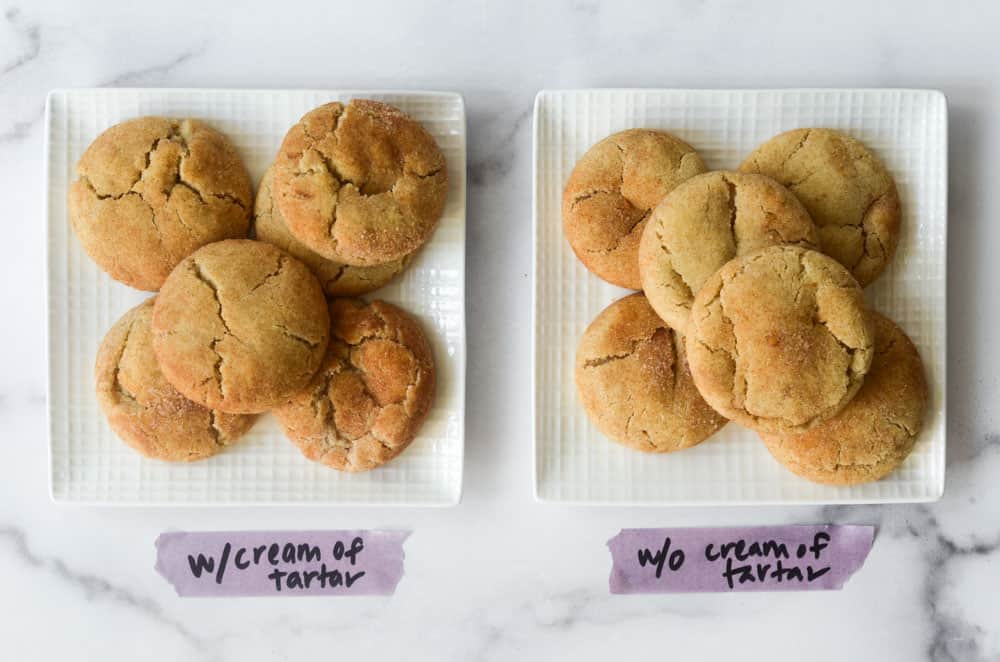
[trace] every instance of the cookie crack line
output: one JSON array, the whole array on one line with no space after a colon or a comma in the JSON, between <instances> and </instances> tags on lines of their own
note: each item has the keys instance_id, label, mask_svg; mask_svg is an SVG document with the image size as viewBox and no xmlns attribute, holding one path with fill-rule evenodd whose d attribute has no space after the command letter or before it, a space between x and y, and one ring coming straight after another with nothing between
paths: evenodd
<instances>
[{"instance_id":1,"label":"cookie crack line","mask_svg":"<svg viewBox=\"0 0 1000 662\"><path fill-rule=\"evenodd\" d=\"M375 428L375 421L387 405L382 405L368 387L365 377L367 373L363 368L348 360L341 359L336 366L327 368L323 384L313 392L311 404L315 417L320 419L319 404L324 401L330 405L321 422L325 431L317 440L324 445L323 457L339 449L346 452L346 461L351 468L358 466L354 452L359 442L366 439L373 440L390 453L395 454L401 446L381 437ZM361 384L365 396L373 405L372 410L366 419L364 429L360 434L353 436L346 435L336 424L335 415L336 407L329 391L333 376L345 372L356 375ZM392 402L387 404L401 404L407 408L411 388L420 380L423 370L419 362L413 379L407 386L406 395L402 402Z\"/></svg>"},{"instance_id":2,"label":"cookie crack line","mask_svg":"<svg viewBox=\"0 0 1000 662\"><path fill-rule=\"evenodd\" d=\"M601 194L610 195L621 195L620 191L592 188L581 191L574 195L570 205L570 210L574 211L577 204Z\"/></svg>"},{"instance_id":3,"label":"cookie crack line","mask_svg":"<svg viewBox=\"0 0 1000 662\"><path fill-rule=\"evenodd\" d=\"M857 373L854 367L854 363L857 353L862 350L853 348L848 345L832 332L827 323L816 318L815 322L825 327L828 333L842 348L847 353L848 359L845 371L845 377L846 383L844 389L845 395L850 392L852 383L857 379Z\"/></svg>"},{"instance_id":4,"label":"cookie crack line","mask_svg":"<svg viewBox=\"0 0 1000 662\"><path fill-rule=\"evenodd\" d=\"M86 174L80 173L80 179L93 192L98 199L105 200L109 199L118 200L132 193L142 196L134 189L142 180L151 163L151 156L159 147L160 143L164 140L172 141L174 138L180 136L177 132L178 126L173 122L170 133L166 136L157 136L144 153L144 165L139 171L137 176L132 182L124 193L116 195L100 193Z\"/></svg>"},{"instance_id":5,"label":"cookie crack line","mask_svg":"<svg viewBox=\"0 0 1000 662\"><path fill-rule=\"evenodd\" d=\"M81 174L78 181L82 183L86 188L92 192L96 199L101 200L120 200L126 197L134 195L142 198L140 193L131 189L128 190L120 194L102 194L97 190L89 176Z\"/></svg>"},{"instance_id":6,"label":"cookie crack line","mask_svg":"<svg viewBox=\"0 0 1000 662\"><path fill-rule=\"evenodd\" d=\"M420 173L411 169L407 170L405 166L403 172L418 179L429 179L438 175L445 170L445 166L441 165L425 173ZM396 188L394 184L393 189Z\"/></svg>"},{"instance_id":7,"label":"cookie crack line","mask_svg":"<svg viewBox=\"0 0 1000 662\"><path fill-rule=\"evenodd\" d=\"M205 195L211 198L228 201L230 204L234 205L242 210L246 210L246 205L233 194L224 192L220 193L213 192L205 193L200 189L180 175L180 165L178 169L177 179L167 193L168 198L174 188L179 186L190 190L199 200L202 205L206 205L210 204ZM185 157L182 157L181 162L182 164Z\"/></svg>"},{"instance_id":8,"label":"cookie crack line","mask_svg":"<svg viewBox=\"0 0 1000 662\"><path fill-rule=\"evenodd\" d=\"M265 285L272 280L280 275L284 269L288 258L284 255L278 255L277 262L275 269L268 273L255 285L245 294L243 298L252 294L257 290Z\"/></svg>"},{"instance_id":9,"label":"cookie crack line","mask_svg":"<svg viewBox=\"0 0 1000 662\"><path fill-rule=\"evenodd\" d=\"M662 329L670 331L662 326L653 330L648 337L643 337L632 340L629 348L626 352L618 354L611 354L589 359L584 359L583 368L593 368L602 366L610 363L628 358L634 354L642 344L650 342L657 332Z\"/></svg>"},{"instance_id":10,"label":"cookie crack line","mask_svg":"<svg viewBox=\"0 0 1000 662\"><path fill-rule=\"evenodd\" d=\"M121 364L136 322L133 318L129 325L115 361L115 366L112 377L114 387L120 398L122 398L131 405L141 406L134 394L129 391L121 381L120 377L121 369Z\"/></svg>"},{"instance_id":11,"label":"cookie crack line","mask_svg":"<svg viewBox=\"0 0 1000 662\"><path fill-rule=\"evenodd\" d=\"M733 238L734 245L738 254L739 241L736 229L737 206L736 203L736 186L734 182L723 174L722 178L727 188L728 193L727 202L729 214L729 218L730 232Z\"/></svg>"},{"instance_id":12,"label":"cookie crack line","mask_svg":"<svg viewBox=\"0 0 1000 662\"><path fill-rule=\"evenodd\" d=\"M802 137L789 153L782 161L779 167L783 169L789 162L804 146L811 136L812 132L812 129L807 129Z\"/></svg>"},{"instance_id":13,"label":"cookie crack line","mask_svg":"<svg viewBox=\"0 0 1000 662\"><path fill-rule=\"evenodd\" d=\"M622 241L633 233L638 226L650 217L652 209L646 209L642 216L633 222L627 231L616 237L614 243L609 247L602 249L584 249L586 253L595 254L610 255L619 249Z\"/></svg>"},{"instance_id":14,"label":"cookie crack line","mask_svg":"<svg viewBox=\"0 0 1000 662\"><path fill-rule=\"evenodd\" d=\"M281 332L281 334L288 338L313 350L317 349L320 345L320 341L313 340L303 335L293 331L283 324L277 323L271 327Z\"/></svg>"},{"instance_id":15,"label":"cookie crack line","mask_svg":"<svg viewBox=\"0 0 1000 662\"><path fill-rule=\"evenodd\" d=\"M327 279L326 284L328 286L338 283L344 275L347 269L347 264L342 264L338 266L336 273L332 277ZM362 277L361 280L367 280Z\"/></svg>"},{"instance_id":16,"label":"cookie crack line","mask_svg":"<svg viewBox=\"0 0 1000 662\"><path fill-rule=\"evenodd\" d=\"M225 441L222 435L222 431L217 427L217 415L215 409L209 409L209 420L208 431L213 440L216 445L221 447L226 445Z\"/></svg>"},{"instance_id":17,"label":"cookie crack line","mask_svg":"<svg viewBox=\"0 0 1000 662\"><path fill-rule=\"evenodd\" d=\"M145 164L127 190L119 194L106 194L99 191L86 173L80 174L79 181L99 200L104 201L108 200L115 201L131 196L138 196L150 212L152 225L161 244L163 243L163 236L156 219L157 209L146 197L144 193L135 189L143 180L150 167L152 154L156 152L164 141L180 144L185 151L176 165L176 178L169 188L161 192L168 201L177 186L190 190L204 206L209 204L205 193L181 175L184 163L190 152L187 144L175 125L168 136L157 138L144 155ZM207 197L224 200L245 211L247 205L231 193L225 192L219 193L209 192ZM175 216L189 234L193 234L189 225L184 223L178 211Z\"/></svg>"},{"instance_id":18,"label":"cookie crack line","mask_svg":"<svg viewBox=\"0 0 1000 662\"><path fill-rule=\"evenodd\" d=\"M778 216L772 211L767 209L763 204L759 204L758 207L761 213L768 221L772 223L768 228L768 232L773 234L778 239L777 243L805 248L815 250L813 244L806 238L791 239L782 233L780 225L777 224Z\"/></svg>"},{"instance_id":19,"label":"cookie crack line","mask_svg":"<svg viewBox=\"0 0 1000 662\"><path fill-rule=\"evenodd\" d=\"M224 329L224 335L233 335L224 316L222 301L216 284L202 271L201 265L196 260L192 260L192 271L196 278L208 287L211 291L217 306L217 316ZM222 366L224 362L224 358L222 354L218 349L218 345L222 338L214 337L209 345L210 349L216 356L216 360L213 366L213 371L218 384L220 397L225 397L224 384L222 370Z\"/></svg>"},{"instance_id":20,"label":"cookie crack line","mask_svg":"<svg viewBox=\"0 0 1000 662\"><path fill-rule=\"evenodd\" d=\"M621 163L621 167L619 188L619 192L624 186L624 177L627 154L627 152L623 146L619 143L615 142L615 146L618 150Z\"/></svg>"},{"instance_id":21,"label":"cookie crack line","mask_svg":"<svg viewBox=\"0 0 1000 662\"><path fill-rule=\"evenodd\" d=\"M661 250L667 258L668 266L671 272L676 275L685 291L680 292L684 300L689 301L694 299L694 290L689 282L688 283L683 274L674 267L673 262L673 255L667 244L667 241L663 234L657 230L655 234L659 242ZM668 289L675 289L672 283L661 282L661 284Z\"/></svg>"},{"instance_id":22,"label":"cookie crack line","mask_svg":"<svg viewBox=\"0 0 1000 662\"><path fill-rule=\"evenodd\" d=\"M870 233L866 223L866 220L874 207L885 199L889 195L888 191L874 197L856 223L846 224L858 228L861 233L862 252L854 263L851 268L852 273L858 267L865 258L873 257L869 251L868 242L869 233L873 237L880 247L883 256L886 254L885 247L881 239L877 233Z\"/></svg>"}]
</instances>

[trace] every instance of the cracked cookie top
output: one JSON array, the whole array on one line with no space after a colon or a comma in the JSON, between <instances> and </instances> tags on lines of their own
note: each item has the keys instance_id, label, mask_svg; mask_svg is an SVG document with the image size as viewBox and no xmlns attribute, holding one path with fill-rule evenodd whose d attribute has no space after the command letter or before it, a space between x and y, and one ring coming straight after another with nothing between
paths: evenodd
<instances>
[{"instance_id":1,"label":"cracked cookie top","mask_svg":"<svg viewBox=\"0 0 1000 662\"><path fill-rule=\"evenodd\" d=\"M562 199L563 231L574 252L588 270L612 284L632 289L641 289L638 262L639 243L647 217L660 201L681 182L706 170L704 163L692 147L666 132L647 129L631 129L611 135L591 147L576 164L566 184Z\"/></svg>"},{"instance_id":2,"label":"cracked cookie top","mask_svg":"<svg viewBox=\"0 0 1000 662\"><path fill-rule=\"evenodd\" d=\"M202 459L216 454L249 430L255 420L254 416L226 414L206 408L187 399L171 386L160 370L152 348L151 319L155 300L151 298L126 313L107 332L98 351L95 369L97 400L113 431L127 444L145 456L166 461L190 461Z\"/></svg>"},{"instance_id":3,"label":"cracked cookie top","mask_svg":"<svg viewBox=\"0 0 1000 662\"><path fill-rule=\"evenodd\" d=\"M319 367L327 346L330 324L322 287L304 264L269 243L247 240L229 240L206 245L181 262L168 277L156 299L152 323L154 350L166 379L185 396L203 405L231 413L258 413L277 406L307 384Z\"/></svg>"},{"instance_id":4,"label":"cracked cookie top","mask_svg":"<svg viewBox=\"0 0 1000 662\"><path fill-rule=\"evenodd\" d=\"M894 180L876 156L857 140L837 131L826 129L798 129L778 135L760 146L740 165L739 171L761 173L771 177L790 189L802 202L818 226L822 250L847 268L863 287L881 274L894 255L899 241L901 219L900 202Z\"/></svg>"},{"instance_id":5,"label":"cracked cookie top","mask_svg":"<svg viewBox=\"0 0 1000 662\"><path fill-rule=\"evenodd\" d=\"M789 244L810 248L818 247L818 235L815 226L806 210L789 190L764 175L726 172L711 172L692 177L670 192L652 213L643 232L639 250L639 267L643 289L652 307L671 327L685 333L694 296L709 277L732 258L775 245Z\"/></svg>"},{"instance_id":6,"label":"cracked cookie top","mask_svg":"<svg viewBox=\"0 0 1000 662\"><path fill-rule=\"evenodd\" d=\"M431 409L435 388L435 371L430 345L417 320L400 308L382 301L366 302L356 299L336 299L330 302L331 339L322 368L307 387L274 412L286 433L306 457L342 471L366 471L382 465L399 455L413 440Z\"/></svg>"},{"instance_id":7,"label":"cracked cookie top","mask_svg":"<svg viewBox=\"0 0 1000 662\"><path fill-rule=\"evenodd\" d=\"M730 261L708 280L694 298L686 343L694 381L707 402L721 414L760 432L783 433L801 432L837 414L858 391L871 364L874 344L871 322L860 287L847 270L832 258L815 251L791 246L771 247Z\"/></svg>"},{"instance_id":8,"label":"cracked cookie top","mask_svg":"<svg viewBox=\"0 0 1000 662\"><path fill-rule=\"evenodd\" d=\"M600 313L583 334L577 350L575 376L578 394L589 419L609 438L631 448L649 452L669 452L695 446L727 423L700 396L691 378L682 338L661 320L649 305L644 295L638 292L614 302Z\"/></svg>"},{"instance_id":9,"label":"cracked cookie top","mask_svg":"<svg viewBox=\"0 0 1000 662\"><path fill-rule=\"evenodd\" d=\"M921 427L927 403L928 393L923 366L917 349L901 329L888 318L873 312L872 316L875 335L875 349L871 367L860 390L842 412L799 435L761 435L770 452L779 462L798 475L818 483L837 485L852 485L879 480L897 468L911 452Z\"/></svg>"},{"instance_id":10,"label":"cracked cookie top","mask_svg":"<svg viewBox=\"0 0 1000 662\"><path fill-rule=\"evenodd\" d=\"M330 260L313 251L299 241L291 234L279 209L274 203L272 193L273 167L267 170L259 185L254 210L254 227L256 238L277 246L308 266L319 280L328 296L356 296L378 289L396 277L411 261L413 253L398 260L370 267L357 267Z\"/></svg>"},{"instance_id":11,"label":"cracked cookie top","mask_svg":"<svg viewBox=\"0 0 1000 662\"><path fill-rule=\"evenodd\" d=\"M141 290L157 291L176 264L198 248L214 241L247 236L254 191L249 176L235 148L224 135L198 120L142 117L114 125L98 136L83 154L77 166L79 178L69 186L68 207L71 224L85 251L110 277Z\"/></svg>"},{"instance_id":12,"label":"cracked cookie top","mask_svg":"<svg viewBox=\"0 0 1000 662\"><path fill-rule=\"evenodd\" d=\"M427 242L444 210L447 194L447 171L444 156L435 141L425 128L400 110L380 102L356 99L347 104L329 103L310 111L287 133L275 162L273 190L276 202L292 234L312 250L329 259L355 266L372 266L400 260Z\"/></svg>"}]
</instances>

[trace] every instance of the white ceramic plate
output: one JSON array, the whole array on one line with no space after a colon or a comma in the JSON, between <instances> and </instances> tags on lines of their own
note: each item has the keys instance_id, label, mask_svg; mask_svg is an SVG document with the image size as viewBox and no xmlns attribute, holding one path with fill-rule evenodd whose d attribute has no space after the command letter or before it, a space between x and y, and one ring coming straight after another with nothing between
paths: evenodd
<instances>
[{"instance_id":1,"label":"white ceramic plate","mask_svg":"<svg viewBox=\"0 0 1000 662\"><path fill-rule=\"evenodd\" d=\"M541 501L649 505L668 504L861 503L927 501L939 498L944 488L946 430L945 405L947 114L945 97L939 92L919 90L599 90L543 91L536 98L534 124L534 383L535 497ZM784 130L813 126L841 129L860 139L880 156L896 179L903 205L903 237L893 264L866 292L871 305L899 323L918 346L925 364L931 395L929 411L915 449L903 466L883 481L844 489L816 485L792 475L773 460L755 434L732 423L701 445L679 453L649 456L608 441L588 420L577 400L572 372L578 339L588 324L606 306L627 293L594 277L579 263L561 233L561 191L577 159L599 139L625 128L646 127L668 130L693 145L712 169L735 168L752 148Z\"/></svg>"},{"instance_id":2,"label":"white ceramic plate","mask_svg":"<svg viewBox=\"0 0 1000 662\"><path fill-rule=\"evenodd\" d=\"M112 504L350 504L453 505L460 500L463 463L465 378L465 319L464 304L466 125L463 99L454 93L422 92L232 90L196 89L84 89L53 91L49 96L46 111L46 143L48 243L48 300L50 489L55 501ZM418 438L398 459L375 471L351 476L306 460L283 435L271 415L262 416L249 435L222 454L193 464L167 464L142 458L117 439L99 411L94 393L93 364L101 337L120 315L150 295L113 281L87 257L69 227L66 210L67 185L75 178L75 164L86 147L101 131L122 120L150 114L204 119L233 139L256 184L272 160L287 129L311 108L332 100L346 101L355 97L379 99L397 106L424 124L439 143L447 159L450 188L446 211L433 237L401 278L370 296L397 303L420 318L432 342L438 373L438 390L433 408Z\"/></svg>"}]
</instances>

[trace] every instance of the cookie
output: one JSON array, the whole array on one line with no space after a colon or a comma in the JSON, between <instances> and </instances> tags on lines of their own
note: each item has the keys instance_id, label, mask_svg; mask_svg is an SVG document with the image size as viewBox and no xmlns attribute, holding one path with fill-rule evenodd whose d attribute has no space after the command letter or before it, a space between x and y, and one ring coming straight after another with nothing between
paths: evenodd
<instances>
[{"instance_id":1,"label":"cookie","mask_svg":"<svg viewBox=\"0 0 1000 662\"><path fill-rule=\"evenodd\" d=\"M765 175L712 172L693 177L676 187L653 211L644 230L640 244L638 261L643 290L655 311L674 329L685 333L694 295L715 272L732 258L775 245L789 244L815 249L819 243L816 228L805 209L790 191Z\"/></svg>"},{"instance_id":2,"label":"cookie","mask_svg":"<svg viewBox=\"0 0 1000 662\"><path fill-rule=\"evenodd\" d=\"M259 185L254 210L254 226L256 238L279 247L308 266L319 280L328 297L354 296L366 293L382 287L402 272L412 259L412 254L395 261L371 267L355 267L327 259L311 250L296 239L289 231L280 210L274 204L272 194L273 168L269 168Z\"/></svg>"},{"instance_id":3,"label":"cookie","mask_svg":"<svg viewBox=\"0 0 1000 662\"><path fill-rule=\"evenodd\" d=\"M822 250L846 267L862 286L874 281L891 261L899 242L901 219L900 204L895 182L878 158L856 139L834 130L824 129L798 129L778 135L757 148L740 166L740 171L761 173L770 176L790 189L802 202L818 226Z\"/></svg>"},{"instance_id":4,"label":"cookie","mask_svg":"<svg viewBox=\"0 0 1000 662\"><path fill-rule=\"evenodd\" d=\"M158 290L173 268L183 259L203 245L224 239L246 237L253 203L252 183L237 151L225 136L199 120L144 117L117 124L100 134L83 154L77 166L79 178L70 185L68 196L69 220L85 251L111 278L147 292Z\"/></svg>"},{"instance_id":5,"label":"cookie","mask_svg":"<svg viewBox=\"0 0 1000 662\"><path fill-rule=\"evenodd\" d=\"M309 112L287 133L275 162L273 189L276 203L293 235L313 251L329 259L355 266L373 266L401 260L428 240L442 215L446 200L448 181L444 156L432 136L420 124L396 108L380 102L355 99L348 104L328 103Z\"/></svg>"},{"instance_id":6,"label":"cookie","mask_svg":"<svg viewBox=\"0 0 1000 662\"><path fill-rule=\"evenodd\" d=\"M882 315L872 313L875 336L875 351L871 367L859 392L839 414L802 434L789 436L765 434L761 436L772 455L783 465L798 475L814 482L833 485L852 485L880 480L895 470L910 453L921 428L928 397L928 389L920 356L912 342L898 326Z\"/></svg>"},{"instance_id":7,"label":"cookie","mask_svg":"<svg viewBox=\"0 0 1000 662\"><path fill-rule=\"evenodd\" d=\"M567 181L562 198L562 216L564 233L575 254L589 271L612 284L632 289L641 289L638 262L639 241L651 210L672 190L683 181L706 170L704 163L692 147L668 133L649 129L631 129L614 134L595 144L580 158Z\"/></svg>"},{"instance_id":8,"label":"cookie","mask_svg":"<svg viewBox=\"0 0 1000 662\"><path fill-rule=\"evenodd\" d=\"M630 448L650 452L671 452L697 445L728 422L709 407L699 394L691 378L682 338L659 318L640 292L614 302L599 314L583 334L577 351L575 373L578 395L589 418L599 430L611 439Z\"/></svg>"},{"instance_id":9,"label":"cookie","mask_svg":"<svg viewBox=\"0 0 1000 662\"><path fill-rule=\"evenodd\" d=\"M711 277L695 296L688 327L687 350L694 381L705 400L721 414L762 433L799 433L839 413L858 391L871 364L874 342L871 322L860 286L843 266L825 254L797 247L779 245L730 261Z\"/></svg>"},{"instance_id":10,"label":"cookie","mask_svg":"<svg viewBox=\"0 0 1000 662\"><path fill-rule=\"evenodd\" d=\"M228 414L206 408L187 399L169 384L160 370L152 348L151 322L154 298L150 298L121 317L106 334L97 355L95 371L97 400L113 431L128 445L146 457L168 461L190 461L203 459L219 452L249 430L255 420L253 416Z\"/></svg>"},{"instance_id":11,"label":"cookie","mask_svg":"<svg viewBox=\"0 0 1000 662\"><path fill-rule=\"evenodd\" d=\"M231 413L259 413L280 404L307 384L322 362L329 335L329 319L322 287L305 265L269 243L247 240L229 240L206 245L181 262L166 280L155 302L152 324L154 350L166 379L183 395L207 407Z\"/></svg>"},{"instance_id":12,"label":"cookie","mask_svg":"<svg viewBox=\"0 0 1000 662\"><path fill-rule=\"evenodd\" d=\"M398 456L413 440L431 408L435 389L435 370L430 345L418 322L409 313L379 300L369 304L357 299L336 299L330 302L331 339L322 368L305 389L274 411L286 434L307 458L342 471L357 472L376 468Z\"/></svg>"}]
</instances>

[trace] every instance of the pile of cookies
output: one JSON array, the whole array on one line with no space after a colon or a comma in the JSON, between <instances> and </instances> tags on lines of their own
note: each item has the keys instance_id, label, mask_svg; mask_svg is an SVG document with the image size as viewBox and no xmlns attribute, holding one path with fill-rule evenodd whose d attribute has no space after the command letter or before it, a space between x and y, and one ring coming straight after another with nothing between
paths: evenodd
<instances>
[{"instance_id":1,"label":"pile of cookies","mask_svg":"<svg viewBox=\"0 0 1000 662\"><path fill-rule=\"evenodd\" d=\"M191 461L213 456L249 430L259 413L272 410L287 435L308 458L347 472L376 468L400 454L414 438L430 410L435 390L435 369L429 341L415 317L390 303L353 298L381 287L403 271L436 228L448 194L444 155L425 128L396 108L376 101L354 100L348 104L328 103L309 112L288 132L257 193L233 144L221 133L201 121L144 117L117 124L98 136L81 157L68 199L71 224L88 255L111 277L129 286L159 293L128 312L107 332L96 357L97 401L120 439L146 456L167 461Z\"/></svg>"},{"instance_id":2,"label":"pile of cookies","mask_svg":"<svg viewBox=\"0 0 1000 662\"><path fill-rule=\"evenodd\" d=\"M817 128L788 131L767 141L747 157L736 172L709 171L693 147L663 131L632 128L599 141L578 161L565 187L562 207L564 234L578 258L595 275L617 286L643 291L613 302L589 325L579 344L575 371L578 394L590 419L608 438L645 452L672 452L699 444L732 420L756 431L778 462L800 476L822 484L849 485L883 479L910 454L921 426L928 395L923 366L914 344L894 322L868 308L862 288L880 276L894 256L901 231L900 201L894 180L876 156L859 141L838 131Z\"/></svg>"}]
</instances>

